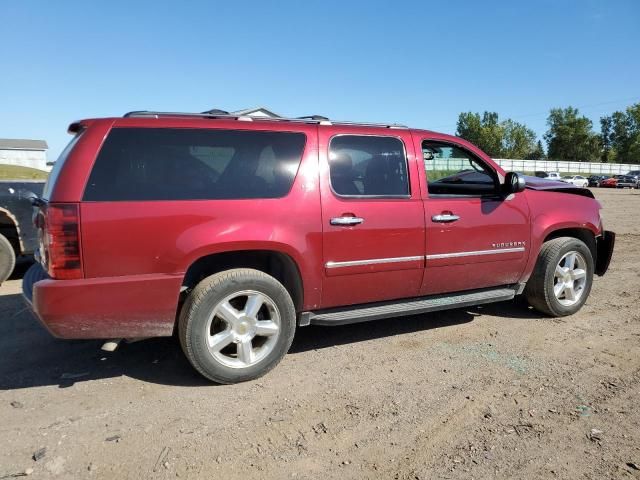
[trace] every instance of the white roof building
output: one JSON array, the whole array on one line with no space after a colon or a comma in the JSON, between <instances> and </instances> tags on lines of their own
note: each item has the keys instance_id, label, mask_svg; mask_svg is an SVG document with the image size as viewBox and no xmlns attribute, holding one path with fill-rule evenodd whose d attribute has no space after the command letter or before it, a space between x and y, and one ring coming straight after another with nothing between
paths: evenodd
<instances>
[{"instance_id":1,"label":"white roof building","mask_svg":"<svg viewBox=\"0 0 640 480\"><path fill-rule=\"evenodd\" d=\"M5 164L22 166L34 168L41 170L48 170L46 152L48 148L47 142L43 140L19 139L0 139L0 164Z\"/></svg>"}]
</instances>

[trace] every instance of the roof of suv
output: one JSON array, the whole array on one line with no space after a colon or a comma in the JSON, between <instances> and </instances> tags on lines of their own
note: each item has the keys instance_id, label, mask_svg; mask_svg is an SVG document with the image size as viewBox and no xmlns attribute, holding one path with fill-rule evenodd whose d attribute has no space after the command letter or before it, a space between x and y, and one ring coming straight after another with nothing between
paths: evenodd
<instances>
[{"instance_id":1,"label":"roof of suv","mask_svg":"<svg viewBox=\"0 0 640 480\"><path fill-rule=\"evenodd\" d=\"M225 119L242 121L275 122L288 122L305 123L325 125L349 125L368 126L388 128L398 128L407 129L408 127L400 124L345 121L336 121L330 120L326 117L317 115L313 115L294 118L276 117L272 118L268 117L254 117L247 115L243 115L242 112L235 113L220 113L217 111L198 113L169 112L147 111L133 111L125 114L124 118L137 117L157 118L168 117L218 119Z\"/></svg>"},{"instance_id":2,"label":"roof of suv","mask_svg":"<svg viewBox=\"0 0 640 480\"><path fill-rule=\"evenodd\" d=\"M423 129L411 128L405 125L393 123L385 123L350 121L341 121L331 120L323 116L315 115L293 118L280 117L276 118L247 116L237 113L228 113L216 110L210 112L198 113L148 111L131 111L121 117L91 118L80 120L72 123L68 129L69 133L75 133L95 122L110 122L119 126L148 126L157 122L159 127L195 126L197 124L214 120L218 120L227 124L234 122L249 122L257 126L276 125L278 130L285 129L287 125L317 125L326 127L363 128L375 133L392 130L406 130L420 134L427 134L434 137L459 143L472 145L456 136Z\"/></svg>"},{"instance_id":3,"label":"roof of suv","mask_svg":"<svg viewBox=\"0 0 640 480\"><path fill-rule=\"evenodd\" d=\"M478 147L463 139L456 136L424 129L417 129L394 123L381 123L331 120L323 116L315 115L293 118L278 117L276 118L244 116L241 112L229 113L216 109L202 113L167 112L153 111L131 111L120 117L84 119L73 123L69 126L68 133L75 133L92 124L106 122L113 126L124 127L145 127L156 126L160 128L196 128L214 120L221 128L231 128L237 122L252 124L259 128L271 128L282 131L287 130L294 125L293 129L304 129L316 126L324 128L332 128L360 133L364 131L368 134L377 135L384 134L389 135L391 131L407 131L420 136L428 136L432 139L452 142L463 146L476 154L487 157ZM495 162L493 163L499 174L504 175L504 170ZM558 175L556 171L549 174Z\"/></svg>"}]
</instances>

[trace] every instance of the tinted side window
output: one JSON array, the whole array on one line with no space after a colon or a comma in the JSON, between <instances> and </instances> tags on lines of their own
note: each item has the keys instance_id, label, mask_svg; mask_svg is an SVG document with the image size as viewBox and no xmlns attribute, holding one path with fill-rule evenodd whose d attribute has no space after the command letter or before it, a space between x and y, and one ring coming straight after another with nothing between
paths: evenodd
<instances>
[{"instance_id":1,"label":"tinted side window","mask_svg":"<svg viewBox=\"0 0 640 480\"><path fill-rule=\"evenodd\" d=\"M85 190L84 201L115 201L276 198L285 196L291 188L300 163L306 137L303 133L195 129L116 128L111 131L97 158Z\"/></svg>"},{"instance_id":2,"label":"tinted side window","mask_svg":"<svg viewBox=\"0 0 640 480\"><path fill-rule=\"evenodd\" d=\"M422 147L429 194L460 195L473 195L492 194L497 191L497 181L492 170L471 153L455 145L441 142L423 141Z\"/></svg>"},{"instance_id":3,"label":"tinted side window","mask_svg":"<svg viewBox=\"0 0 640 480\"><path fill-rule=\"evenodd\" d=\"M342 196L378 196L402 197L410 195L405 150L402 141L393 137L349 135L341 135L333 138L330 143L329 152L329 162L331 186L336 194Z\"/></svg>"}]
</instances>

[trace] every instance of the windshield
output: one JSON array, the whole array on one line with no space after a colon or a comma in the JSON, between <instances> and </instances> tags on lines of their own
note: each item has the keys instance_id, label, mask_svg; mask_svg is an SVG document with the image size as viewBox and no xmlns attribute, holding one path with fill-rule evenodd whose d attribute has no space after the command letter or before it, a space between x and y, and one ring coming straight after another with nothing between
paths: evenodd
<instances>
[{"instance_id":1,"label":"windshield","mask_svg":"<svg viewBox=\"0 0 640 480\"><path fill-rule=\"evenodd\" d=\"M83 132L80 132L73 137L69 143L62 152L56 161L49 175L44 187L42 195L42 199L48 200L50 196L64 163L72 150L81 136Z\"/></svg>"}]
</instances>

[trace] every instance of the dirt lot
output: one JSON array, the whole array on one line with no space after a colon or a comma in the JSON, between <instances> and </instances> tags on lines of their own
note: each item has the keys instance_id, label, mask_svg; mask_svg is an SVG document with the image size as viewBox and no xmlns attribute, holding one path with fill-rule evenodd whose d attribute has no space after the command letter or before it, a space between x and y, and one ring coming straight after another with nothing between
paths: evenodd
<instances>
[{"instance_id":1,"label":"dirt lot","mask_svg":"<svg viewBox=\"0 0 640 480\"><path fill-rule=\"evenodd\" d=\"M518 301L477 308L334 328L311 327L300 330L291 352L273 372L258 381L232 386L210 386L193 372L173 339L157 339L126 345L111 355L99 351L100 342L61 341L51 338L28 313L20 297L20 280L11 280L0 288L0 479L28 471L33 478L313 478L640 478L640 286L640 191L596 191L605 206L605 226L618 232L617 248L609 274L596 280L591 297L578 315L560 320L544 319ZM44 447L44 456L35 462L32 455Z\"/></svg>"}]
</instances>

